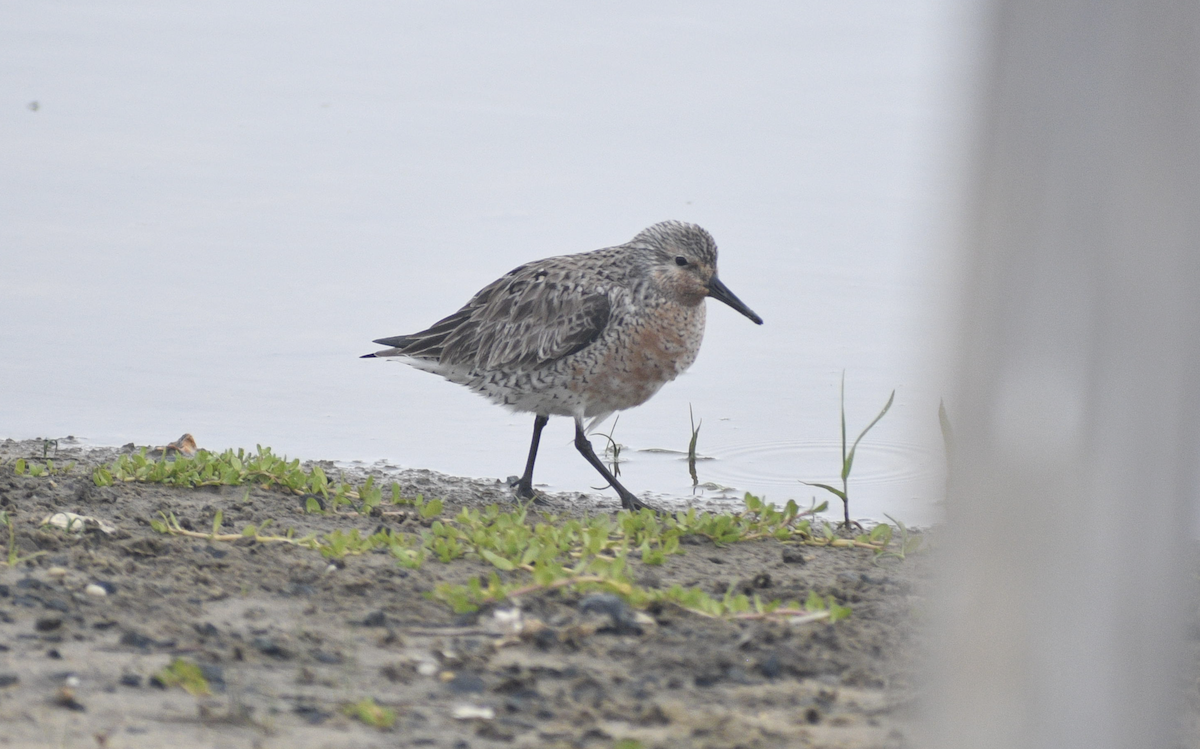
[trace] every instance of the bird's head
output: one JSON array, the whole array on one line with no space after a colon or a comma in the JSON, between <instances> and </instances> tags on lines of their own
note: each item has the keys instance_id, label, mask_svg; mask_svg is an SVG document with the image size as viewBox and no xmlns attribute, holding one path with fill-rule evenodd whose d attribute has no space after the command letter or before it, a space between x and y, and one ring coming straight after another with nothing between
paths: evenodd
<instances>
[{"instance_id":1,"label":"bird's head","mask_svg":"<svg viewBox=\"0 0 1200 749\"><path fill-rule=\"evenodd\" d=\"M649 250L653 264L651 274L657 286L682 304L693 306L701 303L705 297L711 297L726 304L758 324L762 324L763 320L726 287L717 274L717 246L711 235L698 225L675 221L666 221L652 226L639 233L630 244Z\"/></svg>"}]
</instances>

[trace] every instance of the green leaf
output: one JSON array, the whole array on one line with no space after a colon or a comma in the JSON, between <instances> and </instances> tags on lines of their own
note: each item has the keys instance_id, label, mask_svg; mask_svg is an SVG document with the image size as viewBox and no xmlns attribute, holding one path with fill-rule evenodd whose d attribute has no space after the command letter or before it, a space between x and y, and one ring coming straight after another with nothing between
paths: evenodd
<instances>
[{"instance_id":1,"label":"green leaf","mask_svg":"<svg viewBox=\"0 0 1200 749\"><path fill-rule=\"evenodd\" d=\"M482 557L499 569L506 571L513 571L517 566L511 561L487 549L480 549L479 552Z\"/></svg>"},{"instance_id":2,"label":"green leaf","mask_svg":"<svg viewBox=\"0 0 1200 749\"><path fill-rule=\"evenodd\" d=\"M829 620L831 623L839 621L847 618L851 615L852 611L850 607L837 604L833 602L831 597L829 607L830 615Z\"/></svg>"},{"instance_id":3,"label":"green leaf","mask_svg":"<svg viewBox=\"0 0 1200 749\"><path fill-rule=\"evenodd\" d=\"M391 728L396 720L396 711L376 704L373 698L367 697L354 704L346 705L343 709L343 713L367 725L381 730Z\"/></svg>"},{"instance_id":4,"label":"green leaf","mask_svg":"<svg viewBox=\"0 0 1200 749\"><path fill-rule=\"evenodd\" d=\"M892 531L891 526L884 524L879 524L872 529L868 536L868 540L873 543L882 543L886 545L892 539Z\"/></svg>"},{"instance_id":5,"label":"green leaf","mask_svg":"<svg viewBox=\"0 0 1200 749\"><path fill-rule=\"evenodd\" d=\"M812 612L822 611L826 609L826 604L824 599L813 590L809 594L804 605L805 610Z\"/></svg>"},{"instance_id":6,"label":"green leaf","mask_svg":"<svg viewBox=\"0 0 1200 749\"><path fill-rule=\"evenodd\" d=\"M883 417L888 411L893 403L896 390L893 390L890 395L888 401L879 413L863 430L855 441L846 460L843 472L843 479L847 478L849 474L849 468L853 461L855 452L859 443L863 438Z\"/></svg>"},{"instance_id":7,"label":"green leaf","mask_svg":"<svg viewBox=\"0 0 1200 749\"><path fill-rule=\"evenodd\" d=\"M212 535L215 537L218 533L223 520L223 513L221 510L217 510L214 517L212 528Z\"/></svg>"},{"instance_id":8,"label":"green leaf","mask_svg":"<svg viewBox=\"0 0 1200 749\"><path fill-rule=\"evenodd\" d=\"M846 494L841 490L826 484L810 482L800 482L807 485L822 488L834 494L844 501L846 500ZM815 512L822 511L827 505L827 503L820 508L813 511Z\"/></svg>"},{"instance_id":9,"label":"green leaf","mask_svg":"<svg viewBox=\"0 0 1200 749\"><path fill-rule=\"evenodd\" d=\"M443 508L443 503L441 499L433 499L418 509L418 513L422 519L427 519L439 516Z\"/></svg>"},{"instance_id":10,"label":"green leaf","mask_svg":"<svg viewBox=\"0 0 1200 749\"><path fill-rule=\"evenodd\" d=\"M160 684L167 688L178 686L194 696L198 696L211 694L210 687L199 666L192 662L182 658L175 658L169 665L155 674L153 678Z\"/></svg>"}]
</instances>

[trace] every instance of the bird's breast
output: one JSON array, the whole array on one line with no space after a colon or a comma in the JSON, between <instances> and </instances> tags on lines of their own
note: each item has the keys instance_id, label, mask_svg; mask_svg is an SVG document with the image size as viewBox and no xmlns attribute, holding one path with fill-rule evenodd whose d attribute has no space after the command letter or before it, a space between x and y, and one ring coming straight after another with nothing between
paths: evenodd
<instances>
[{"instance_id":1,"label":"bird's breast","mask_svg":"<svg viewBox=\"0 0 1200 749\"><path fill-rule=\"evenodd\" d=\"M612 335L595 352L594 361L580 361L578 375L571 380L587 403L587 411L597 413L629 408L645 402L666 383L674 379L695 361L703 337L705 310L702 304L697 306L664 305L647 310L643 315L618 323Z\"/></svg>"}]
</instances>

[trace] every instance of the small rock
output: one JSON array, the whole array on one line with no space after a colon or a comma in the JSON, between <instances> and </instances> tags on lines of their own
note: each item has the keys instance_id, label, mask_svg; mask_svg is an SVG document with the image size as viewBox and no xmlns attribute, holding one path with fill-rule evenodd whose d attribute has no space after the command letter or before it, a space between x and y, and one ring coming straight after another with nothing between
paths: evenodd
<instances>
[{"instance_id":1,"label":"small rock","mask_svg":"<svg viewBox=\"0 0 1200 749\"><path fill-rule=\"evenodd\" d=\"M121 676L119 680L120 685L135 688L140 688L142 685L142 678L138 674L126 673Z\"/></svg>"},{"instance_id":2,"label":"small rock","mask_svg":"<svg viewBox=\"0 0 1200 749\"><path fill-rule=\"evenodd\" d=\"M495 718L495 712L493 708L487 706L459 705L454 707L451 714L454 719L459 720L491 720Z\"/></svg>"},{"instance_id":3,"label":"small rock","mask_svg":"<svg viewBox=\"0 0 1200 749\"><path fill-rule=\"evenodd\" d=\"M105 534L111 535L117 532L116 527L98 518L67 512L58 512L47 516L42 520L41 525L50 525L71 532L81 533L88 529L96 529Z\"/></svg>"},{"instance_id":4,"label":"small rock","mask_svg":"<svg viewBox=\"0 0 1200 749\"><path fill-rule=\"evenodd\" d=\"M799 548L790 546L784 548L782 551L782 561L785 563L802 565L806 563L806 559Z\"/></svg>"},{"instance_id":5,"label":"small rock","mask_svg":"<svg viewBox=\"0 0 1200 749\"><path fill-rule=\"evenodd\" d=\"M122 634L118 642L122 646L145 649L155 646L157 642L151 638L133 630L128 630Z\"/></svg>"},{"instance_id":6,"label":"small rock","mask_svg":"<svg viewBox=\"0 0 1200 749\"><path fill-rule=\"evenodd\" d=\"M13 686L19 683L20 679L18 675L13 673L0 673L0 688L5 688Z\"/></svg>"},{"instance_id":7,"label":"small rock","mask_svg":"<svg viewBox=\"0 0 1200 749\"><path fill-rule=\"evenodd\" d=\"M207 638L208 637L216 637L220 634L218 628L210 622L206 622L202 624L193 624L193 628L199 636Z\"/></svg>"},{"instance_id":8,"label":"small rock","mask_svg":"<svg viewBox=\"0 0 1200 749\"><path fill-rule=\"evenodd\" d=\"M90 583L85 587L84 591L86 595L97 597L105 597L108 595L108 591L102 586L95 583Z\"/></svg>"},{"instance_id":9,"label":"small rock","mask_svg":"<svg viewBox=\"0 0 1200 749\"><path fill-rule=\"evenodd\" d=\"M777 654L772 653L758 665L758 669L763 676L772 679L777 678L783 673L783 665L781 660Z\"/></svg>"},{"instance_id":10,"label":"small rock","mask_svg":"<svg viewBox=\"0 0 1200 749\"><path fill-rule=\"evenodd\" d=\"M197 445L193 437L190 433L185 433L178 439L161 448L161 454L168 455L173 452L184 455L186 457L194 457L197 452Z\"/></svg>"},{"instance_id":11,"label":"small rock","mask_svg":"<svg viewBox=\"0 0 1200 749\"><path fill-rule=\"evenodd\" d=\"M454 692L463 694L468 693L481 693L485 691L486 685L484 681L478 674L470 673L459 673L452 678L448 684L449 688Z\"/></svg>"},{"instance_id":12,"label":"small rock","mask_svg":"<svg viewBox=\"0 0 1200 749\"><path fill-rule=\"evenodd\" d=\"M62 626L63 620L59 617L41 617L36 620L35 625L35 629L40 632L47 632L55 630Z\"/></svg>"},{"instance_id":13,"label":"small rock","mask_svg":"<svg viewBox=\"0 0 1200 749\"><path fill-rule=\"evenodd\" d=\"M367 615L361 622L361 626L372 627L386 627L388 623L388 618L382 610L377 610Z\"/></svg>"},{"instance_id":14,"label":"small rock","mask_svg":"<svg viewBox=\"0 0 1200 749\"><path fill-rule=\"evenodd\" d=\"M285 660L291 659L293 655L290 651L273 638L255 638L251 644L263 654L276 659Z\"/></svg>"},{"instance_id":15,"label":"small rock","mask_svg":"<svg viewBox=\"0 0 1200 749\"><path fill-rule=\"evenodd\" d=\"M65 686L60 688L55 697L54 703L61 707L80 712L86 711L86 707L76 699L74 691L71 687Z\"/></svg>"},{"instance_id":16,"label":"small rock","mask_svg":"<svg viewBox=\"0 0 1200 749\"><path fill-rule=\"evenodd\" d=\"M49 568L46 572L47 575L51 577L64 577L68 574L68 570L63 567L55 566Z\"/></svg>"},{"instance_id":17,"label":"small rock","mask_svg":"<svg viewBox=\"0 0 1200 749\"><path fill-rule=\"evenodd\" d=\"M617 595L606 593L599 593L586 596L580 601L578 608L581 613L607 614L611 621L611 627L603 627L600 631L609 631L619 634L633 634L640 635L643 631L638 619L631 608Z\"/></svg>"},{"instance_id":18,"label":"small rock","mask_svg":"<svg viewBox=\"0 0 1200 749\"><path fill-rule=\"evenodd\" d=\"M317 707L313 705L297 705L293 708L293 712L302 718L306 722L311 725L319 725L324 722L333 715L327 712L322 711Z\"/></svg>"}]
</instances>

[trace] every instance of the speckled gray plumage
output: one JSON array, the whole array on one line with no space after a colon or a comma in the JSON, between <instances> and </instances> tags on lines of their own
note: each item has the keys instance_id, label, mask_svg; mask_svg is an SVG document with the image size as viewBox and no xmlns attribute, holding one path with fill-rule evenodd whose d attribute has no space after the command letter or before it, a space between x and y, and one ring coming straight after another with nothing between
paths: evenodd
<instances>
[{"instance_id":1,"label":"speckled gray plumage","mask_svg":"<svg viewBox=\"0 0 1200 749\"><path fill-rule=\"evenodd\" d=\"M712 237L700 226L666 221L646 229L625 245L525 263L481 290L459 310L422 332L376 341L391 348L376 355L402 357L415 366L432 371L514 409L550 415L600 417L641 403L693 363L702 341L705 315L702 299L685 303L655 282L654 268L682 255L705 266L715 267L717 250ZM654 356L654 363L633 361L638 353L630 348L651 328L669 326L666 356ZM652 375L650 380L619 382L621 373Z\"/></svg>"},{"instance_id":2,"label":"speckled gray plumage","mask_svg":"<svg viewBox=\"0 0 1200 749\"><path fill-rule=\"evenodd\" d=\"M626 507L641 506L599 463L584 436L583 420L599 421L611 413L639 405L688 368L696 359L705 329L705 297L717 298L758 323L763 322L719 281L716 274L717 250L713 237L697 225L670 221L648 227L626 244L583 253L553 257L522 265L480 290L461 309L421 332L375 340L388 348L367 357L393 357L467 387L510 409L538 414L533 443L519 493L531 493L532 467L544 418L553 415L574 417L577 427L576 446L619 492Z\"/></svg>"}]
</instances>

